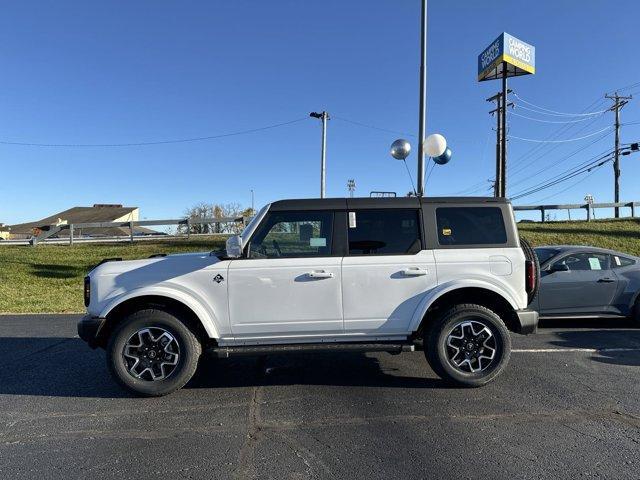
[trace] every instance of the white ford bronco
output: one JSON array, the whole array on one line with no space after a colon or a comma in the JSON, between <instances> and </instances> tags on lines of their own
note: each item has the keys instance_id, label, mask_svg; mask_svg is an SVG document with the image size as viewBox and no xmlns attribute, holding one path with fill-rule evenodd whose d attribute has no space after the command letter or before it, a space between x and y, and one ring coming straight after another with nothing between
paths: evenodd
<instances>
[{"instance_id":1,"label":"white ford bronco","mask_svg":"<svg viewBox=\"0 0 640 480\"><path fill-rule=\"evenodd\" d=\"M87 315L78 323L78 335L92 347L106 348L108 367L119 384L141 395L162 396L183 387L194 373L204 349L223 357L239 354L261 355L294 351L377 351L394 353L423 349L430 366L441 378L466 386L480 386L494 379L505 367L510 357L510 330L524 334L535 332L539 315L526 307L537 291L538 263L529 245L519 239L511 205L506 199L482 198L404 198L288 199L265 206L247 226L241 235L228 238L226 252L162 255L135 261L105 260L85 277L84 292Z\"/></svg>"}]
</instances>

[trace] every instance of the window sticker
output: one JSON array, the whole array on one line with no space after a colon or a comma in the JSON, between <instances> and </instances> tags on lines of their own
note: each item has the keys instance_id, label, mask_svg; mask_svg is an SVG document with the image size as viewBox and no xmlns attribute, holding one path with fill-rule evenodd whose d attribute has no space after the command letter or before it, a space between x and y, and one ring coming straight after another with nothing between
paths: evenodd
<instances>
[{"instance_id":1,"label":"window sticker","mask_svg":"<svg viewBox=\"0 0 640 480\"><path fill-rule=\"evenodd\" d=\"M348 217L349 224L349 228L355 228L357 227L356 220L356 212L349 212Z\"/></svg>"},{"instance_id":2,"label":"window sticker","mask_svg":"<svg viewBox=\"0 0 640 480\"><path fill-rule=\"evenodd\" d=\"M618 256L614 256L614 259L617 266L621 266L621 262L619 257Z\"/></svg>"},{"instance_id":3,"label":"window sticker","mask_svg":"<svg viewBox=\"0 0 640 480\"><path fill-rule=\"evenodd\" d=\"M450 236L452 234L452 230L449 228L443 228L442 231L442 235L446 236Z\"/></svg>"},{"instance_id":4,"label":"window sticker","mask_svg":"<svg viewBox=\"0 0 640 480\"><path fill-rule=\"evenodd\" d=\"M601 270L601 265L599 259L594 257L590 257L589 260L589 262L591 270Z\"/></svg>"},{"instance_id":5,"label":"window sticker","mask_svg":"<svg viewBox=\"0 0 640 480\"><path fill-rule=\"evenodd\" d=\"M325 238L311 238L310 241L310 246L313 247L326 247L327 242Z\"/></svg>"}]
</instances>

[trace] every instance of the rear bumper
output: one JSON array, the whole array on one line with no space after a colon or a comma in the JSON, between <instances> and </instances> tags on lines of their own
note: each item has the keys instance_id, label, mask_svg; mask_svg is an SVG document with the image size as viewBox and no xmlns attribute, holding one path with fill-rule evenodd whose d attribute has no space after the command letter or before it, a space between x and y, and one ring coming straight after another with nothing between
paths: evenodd
<instances>
[{"instance_id":1,"label":"rear bumper","mask_svg":"<svg viewBox=\"0 0 640 480\"><path fill-rule=\"evenodd\" d=\"M100 331L105 321L105 318L95 317L90 315L86 315L77 323L77 329L79 337L88 344L91 348L95 348L98 346L97 341Z\"/></svg>"},{"instance_id":2,"label":"rear bumper","mask_svg":"<svg viewBox=\"0 0 640 480\"><path fill-rule=\"evenodd\" d=\"M539 315L537 311L533 310L518 310L516 312L518 319L520 327L518 333L527 335L525 334L535 333L537 330Z\"/></svg>"}]
</instances>

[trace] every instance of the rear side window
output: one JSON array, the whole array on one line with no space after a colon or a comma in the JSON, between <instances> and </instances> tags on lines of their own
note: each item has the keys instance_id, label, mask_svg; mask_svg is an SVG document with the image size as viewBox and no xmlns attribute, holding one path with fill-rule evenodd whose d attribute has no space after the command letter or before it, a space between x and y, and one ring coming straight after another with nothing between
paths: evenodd
<instances>
[{"instance_id":1,"label":"rear side window","mask_svg":"<svg viewBox=\"0 0 640 480\"><path fill-rule=\"evenodd\" d=\"M616 255L612 255L611 258L611 264L612 268L620 268L635 264L635 261L631 259L624 257Z\"/></svg>"},{"instance_id":2,"label":"rear side window","mask_svg":"<svg viewBox=\"0 0 640 480\"><path fill-rule=\"evenodd\" d=\"M420 251L422 247L421 241L419 215L418 210L410 209L387 209L383 210L361 210L349 212L348 242L350 255L379 255L402 254L414 254Z\"/></svg>"},{"instance_id":3,"label":"rear side window","mask_svg":"<svg viewBox=\"0 0 640 480\"><path fill-rule=\"evenodd\" d=\"M492 207L441 207L436 209L436 214L439 245L492 245L507 244L507 235L501 208Z\"/></svg>"}]
</instances>

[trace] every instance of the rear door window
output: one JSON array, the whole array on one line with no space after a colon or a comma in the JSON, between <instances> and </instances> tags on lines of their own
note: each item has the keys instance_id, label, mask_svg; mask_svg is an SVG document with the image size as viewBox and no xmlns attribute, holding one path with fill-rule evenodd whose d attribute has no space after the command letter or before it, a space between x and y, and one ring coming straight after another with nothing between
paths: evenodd
<instances>
[{"instance_id":1,"label":"rear door window","mask_svg":"<svg viewBox=\"0 0 640 480\"><path fill-rule=\"evenodd\" d=\"M357 210L349 212L348 242L350 255L388 255L415 254L422 249L419 211L415 209L393 209L371 210Z\"/></svg>"},{"instance_id":2,"label":"rear door window","mask_svg":"<svg viewBox=\"0 0 640 480\"><path fill-rule=\"evenodd\" d=\"M507 234L501 208L492 207L438 207L436 211L436 215L438 234L439 245L499 245L507 243Z\"/></svg>"}]
</instances>

